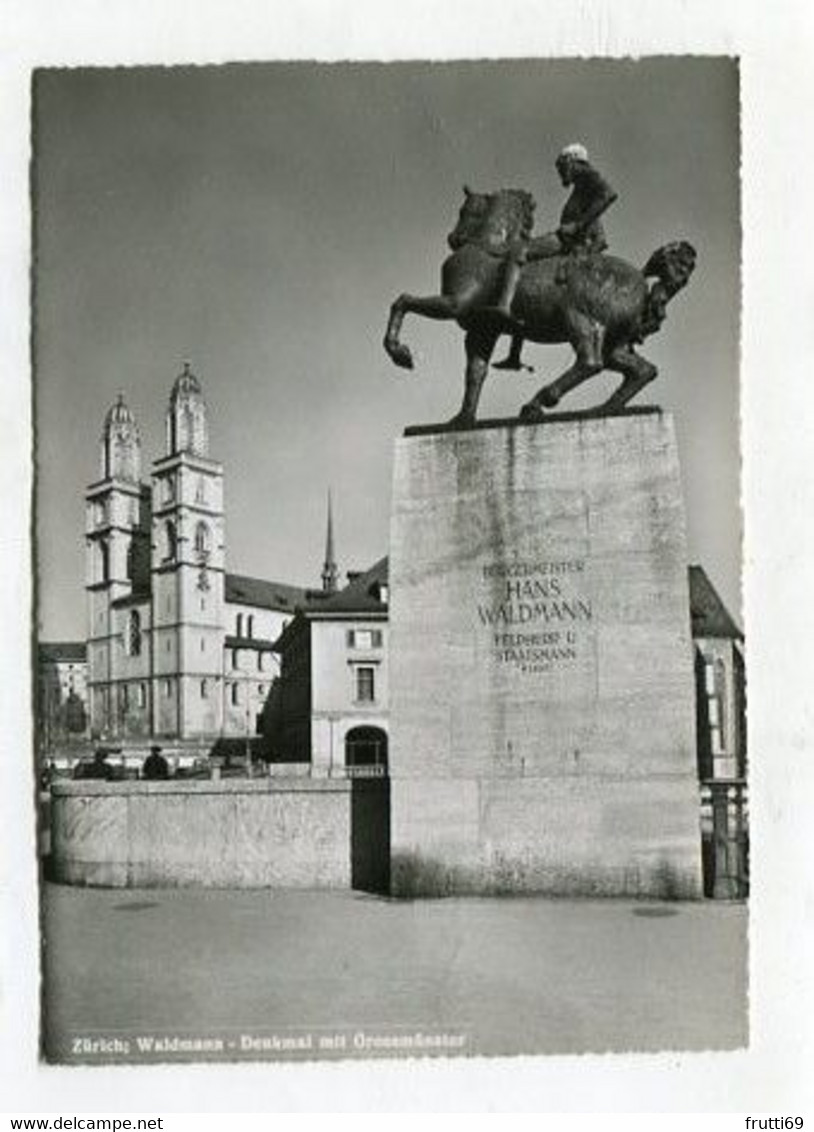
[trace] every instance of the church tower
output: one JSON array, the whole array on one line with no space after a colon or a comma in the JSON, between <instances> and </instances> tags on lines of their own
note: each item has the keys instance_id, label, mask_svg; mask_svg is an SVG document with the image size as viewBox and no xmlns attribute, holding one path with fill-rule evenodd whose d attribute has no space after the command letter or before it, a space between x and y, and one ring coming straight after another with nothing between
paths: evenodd
<instances>
[{"instance_id":1,"label":"church tower","mask_svg":"<svg viewBox=\"0 0 814 1132\"><path fill-rule=\"evenodd\" d=\"M335 593L338 587L338 570L335 557L331 494L329 490L328 497L328 504L325 557L322 573L322 589L324 593L329 594Z\"/></svg>"},{"instance_id":2,"label":"church tower","mask_svg":"<svg viewBox=\"0 0 814 1132\"><path fill-rule=\"evenodd\" d=\"M210 458L207 408L198 379L187 362L173 385L166 415L166 455L154 463L152 478L152 518L153 732L158 735L186 738L217 734L223 726L223 669L225 538L222 464Z\"/></svg>"},{"instance_id":3,"label":"church tower","mask_svg":"<svg viewBox=\"0 0 814 1132\"><path fill-rule=\"evenodd\" d=\"M100 443L100 478L86 490L86 578L88 630L88 672L91 730L94 735L118 733L115 695L118 678L119 631L115 616L116 605L149 587L149 491L141 485L141 438L136 422L121 393L106 415Z\"/></svg>"}]
</instances>

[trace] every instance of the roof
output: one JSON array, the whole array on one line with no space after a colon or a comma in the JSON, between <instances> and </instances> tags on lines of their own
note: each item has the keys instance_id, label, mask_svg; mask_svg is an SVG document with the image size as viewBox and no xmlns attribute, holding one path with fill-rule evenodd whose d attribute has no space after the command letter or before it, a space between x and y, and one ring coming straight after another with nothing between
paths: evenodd
<instances>
[{"instance_id":1,"label":"roof","mask_svg":"<svg viewBox=\"0 0 814 1132\"><path fill-rule=\"evenodd\" d=\"M126 425L135 426L134 416L126 404L123 395L120 391L115 402L108 411L105 417L104 427L105 431L114 425Z\"/></svg>"},{"instance_id":2,"label":"roof","mask_svg":"<svg viewBox=\"0 0 814 1132\"><path fill-rule=\"evenodd\" d=\"M692 633L694 638L705 637L729 638L743 640L743 635L726 608L703 568L698 565L690 565L689 570L689 581Z\"/></svg>"},{"instance_id":3,"label":"roof","mask_svg":"<svg viewBox=\"0 0 814 1132\"><path fill-rule=\"evenodd\" d=\"M111 603L111 608L122 608L130 606L143 605L149 604L151 597L149 589L140 589L135 592L115 599Z\"/></svg>"},{"instance_id":4,"label":"roof","mask_svg":"<svg viewBox=\"0 0 814 1132\"><path fill-rule=\"evenodd\" d=\"M200 397L202 393L201 387L197 377L192 373L189 361L184 363L183 371L175 380L171 393L171 402L175 402L182 397L195 396Z\"/></svg>"},{"instance_id":5,"label":"roof","mask_svg":"<svg viewBox=\"0 0 814 1132\"><path fill-rule=\"evenodd\" d=\"M230 648L247 649L260 652L265 651L274 651L274 643L272 640L263 638L250 638L227 635L224 640L225 646Z\"/></svg>"},{"instance_id":6,"label":"roof","mask_svg":"<svg viewBox=\"0 0 814 1132\"><path fill-rule=\"evenodd\" d=\"M227 573L225 577L225 585L224 600L228 602L248 605L285 612L293 613L296 607L302 605L306 599L306 589L282 583Z\"/></svg>"},{"instance_id":7,"label":"roof","mask_svg":"<svg viewBox=\"0 0 814 1132\"><path fill-rule=\"evenodd\" d=\"M380 599L380 587L388 583L388 557L383 557L368 570L358 575L345 587L332 595L324 597L315 597L308 601L304 612L309 615L348 613L385 613L387 609L387 602Z\"/></svg>"},{"instance_id":8,"label":"roof","mask_svg":"<svg viewBox=\"0 0 814 1132\"><path fill-rule=\"evenodd\" d=\"M38 646L39 660L44 661L87 662L87 648L85 642L41 642Z\"/></svg>"}]
</instances>

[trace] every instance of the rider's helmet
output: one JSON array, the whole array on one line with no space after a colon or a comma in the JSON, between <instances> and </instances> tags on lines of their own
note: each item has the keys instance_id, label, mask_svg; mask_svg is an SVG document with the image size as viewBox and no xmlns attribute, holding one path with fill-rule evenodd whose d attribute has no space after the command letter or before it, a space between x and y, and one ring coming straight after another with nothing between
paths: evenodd
<instances>
[{"instance_id":1,"label":"rider's helmet","mask_svg":"<svg viewBox=\"0 0 814 1132\"><path fill-rule=\"evenodd\" d=\"M575 160L585 162L589 160L587 149L580 143L571 143L563 148L557 159L558 162L562 161Z\"/></svg>"}]
</instances>

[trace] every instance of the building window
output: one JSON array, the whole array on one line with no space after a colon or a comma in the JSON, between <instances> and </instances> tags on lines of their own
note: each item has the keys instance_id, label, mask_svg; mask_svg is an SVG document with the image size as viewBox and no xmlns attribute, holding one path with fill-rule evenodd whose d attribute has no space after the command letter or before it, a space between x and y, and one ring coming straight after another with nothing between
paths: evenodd
<instances>
[{"instance_id":1,"label":"building window","mask_svg":"<svg viewBox=\"0 0 814 1132\"><path fill-rule=\"evenodd\" d=\"M164 680L164 693L166 697L171 696L172 692L172 679L168 678Z\"/></svg>"},{"instance_id":2,"label":"building window","mask_svg":"<svg viewBox=\"0 0 814 1132\"><path fill-rule=\"evenodd\" d=\"M106 542L99 543L99 579L103 582L109 581L110 570L109 569L109 548Z\"/></svg>"},{"instance_id":3,"label":"building window","mask_svg":"<svg viewBox=\"0 0 814 1132\"><path fill-rule=\"evenodd\" d=\"M236 636L240 638L243 636L243 614L239 612L236 616Z\"/></svg>"},{"instance_id":4,"label":"building window","mask_svg":"<svg viewBox=\"0 0 814 1132\"><path fill-rule=\"evenodd\" d=\"M168 520L165 524L164 532L165 546L164 561L174 561L177 554L177 535L175 525L172 521Z\"/></svg>"},{"instance_id":5,"label":"building window","mask_svg":"<svg viewBox=\"0 0 814 1132\"><path fill-rule=\"evenodd\" d=\"M253 615L248 615L247 620L247 630L246 628L247 637L251 639L253 636Z\"/></svg>"},{"instance_id":6,"label":"building window","mask_svg":"<svg viewBox=\"0 0 814 1132\"><path fill-rule=\"evenodd\" d=\"M238 669L240 666L240 649L232 649L232 669Z\"/></svg>"},{"instance_id":7,"label":"building window","mask_svg":"<svg viewBox=\"0 0 814 1132\"><path fill-rule=\"evenodd\" d=\"M139 656L141 653L141 618L138 610L132 610L129 615L128 624L128 651L131 656Z\"/></svg>"},{"instance_id":8,"label":"building window","mask_svg":"<svg viewBox=\"0 0 814 1132\"><path fill-rule=\"evenodd\" d=\"M239 684L236 682L231 685L231 702L233 706L239 706L240 700L239 690L240 688Z\"/></svg>"},{"instance_id":9,"label":"building window","mask_svg":"<svg viewBox=\"0 0 814 1132\"><path fill-rule=\"evenodd\" d=\"M713 661L707 659L704 664L704 681L707 700L707 715L709 724L711 749L713 755L722 755L726 752L725 730L726 665L722 659L717 658Z\"/></svg>"},{"instance_id":10,"label":"building window","mask_svg":"<svg viewBox=\"0 0 814 1132\"><path fill-rule=\"evenodd\" d=\"M265 695L265 689L263 684L259 684L258 687L258 693L261 697Z\"/></svg>"},{"instance_id":11,"label":"building window","mask_svg":"<svg viewBox=\"0 0 814 1132\"><path fill-rule=\"evenodd\" d=\"M200 520L196 525L195 531L194 542L195 552L198 557L207 558L210 552L210 533L207 524Z\"/></svg>"},{"instance_id":12,"label":"building window","mask_svg":"<svg viewBox=\"0 0 814 1132\"><path fill-rule=\"evenodd\" d=\"M140 683L138 686L138 707L142 709L146 707L146 687L144 683Z\"/></svg>"},{"instance_id":13,"label":"building window","mask_svg":"<svg viewBox=\"0 0 814 1132\"><path fill-rule=\"evenodd\" d=\"M202 679L200 685L200 694L202 699L208 699L208 683L206 679Z\"/></svg>"},{"instance_id":14,"label":"building window","mask_svg":"<svg viewBox=\"0 0 814 1132\"><path fill-rule=\"evenodd\" d=\"M264 671L264 653L260 650L257 655L257 667L260 672Z\"/></svg>"},{"instance_id":15,"label":"building window","mask_svg":"<svg viewBox=\"0 0 814 1132\"><path fill-rule=\"evenodd\" d=\"M202 653L205 652L206 643L204 638L203 636L200 640L200 650Z\"/></svg>"},{"instance_id":16,"label":"building window","mask_svg":"<svg viewBox=\"0 0 814 1132\"><path fill-rule=\"evenodd\" d=\"M198 504L206 504L206 484L203 476L199 476L196 485L196 494L195 499Z\"/></svg>"},{"instance_id":17,"label":"building window","mask_svg":"<svg viewBox=\"0 0 814 1132\"><path fill-rule=\"evenodd\" d=\"M355 669L356 689L356 701L360 703L372 703L375 699L375 671L373 667L360 666Z\"/></svg>"},{"instance_id":18,"label":"building window","mask_svg":"<svg viewBox=\"0 0 814 1132\"><path fill-rule=\"evenodd\" d=\"M173 502L175 497L175 487L174 478L170 475L165 478L163 482L163 500L165 504L169 504Z\"/></svg>"},{"instance_id":19,"label":"building window","mask_svg":"<svg viewBox=\"0 0 814 1132\"><path fill-rule=\"evenodd\" d=\"M123 711L127 711L129 704L129 699L128 686L125 684L121 686L121 694L120 698L121 702L121 707Z\"/></svg>"},{"instance_id":20,"label":"building window","mask_svg":"<svg viewBox=\"0 0 814 1132\"><path fill-rule=\"evenodd\" d=\"M346 636L348 648L364 649L382 648L382 634L381 630L359 629L361 630L348 630Z\"/></svg>"}]
</instances>

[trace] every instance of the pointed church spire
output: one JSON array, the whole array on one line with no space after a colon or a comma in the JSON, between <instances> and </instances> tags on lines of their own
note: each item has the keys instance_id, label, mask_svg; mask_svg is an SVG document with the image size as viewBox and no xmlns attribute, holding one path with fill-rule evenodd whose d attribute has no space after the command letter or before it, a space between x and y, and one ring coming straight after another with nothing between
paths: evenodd
<instances>
[{"instance_id":1,"label":"pointed church spire","mask_svg":"<svg viewBox=\"0 0 814 1132\"><path fill-rule=\"evenodd\" d=\"M328 504L325 559L322 574L322 588L324 593L334 593L337 589L338 572L335 558L331 493L329 488L328 497Z\"/></svg>"}]
</instances>

